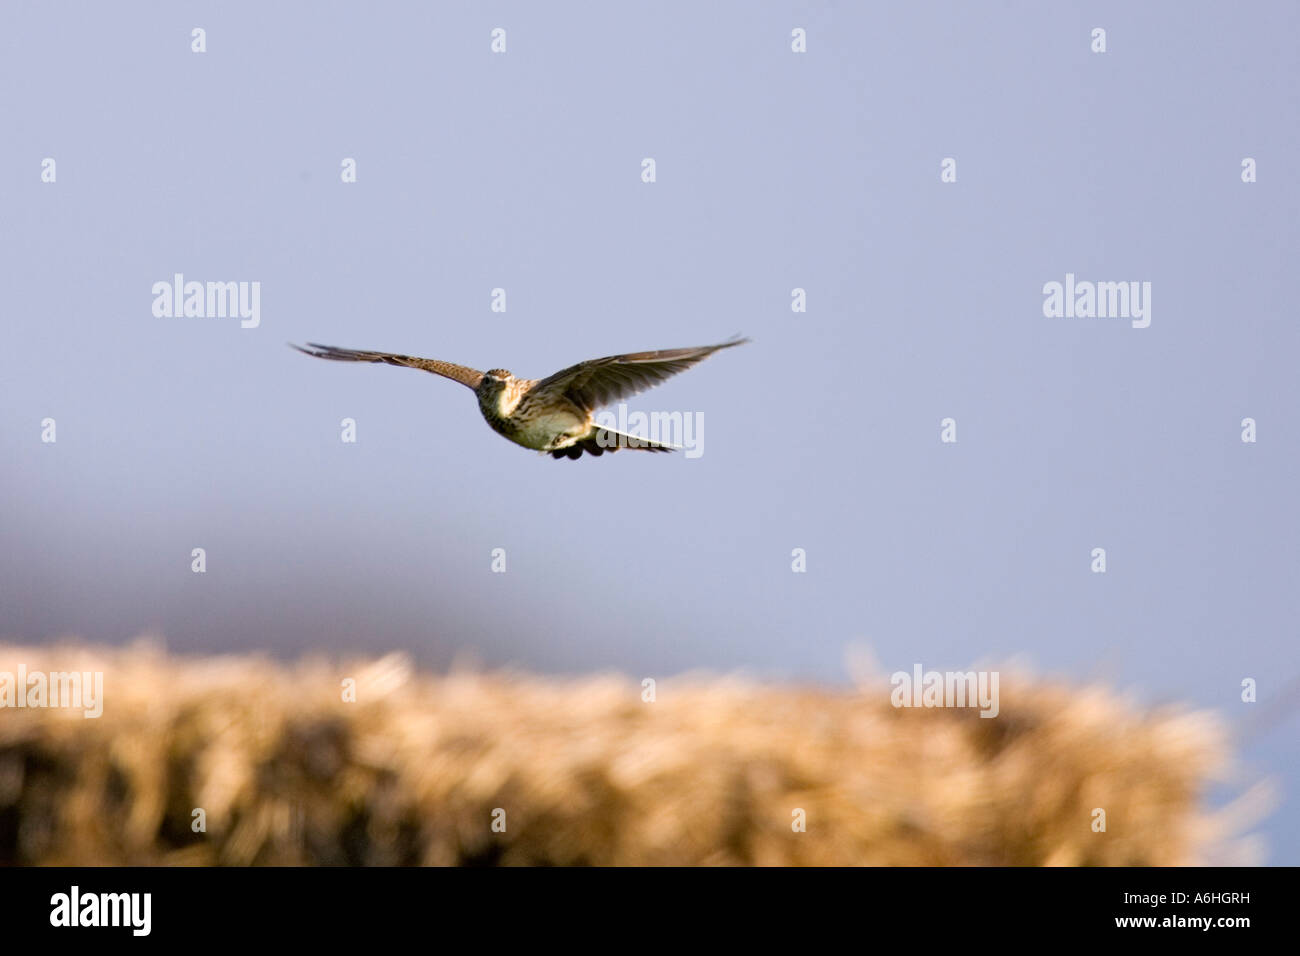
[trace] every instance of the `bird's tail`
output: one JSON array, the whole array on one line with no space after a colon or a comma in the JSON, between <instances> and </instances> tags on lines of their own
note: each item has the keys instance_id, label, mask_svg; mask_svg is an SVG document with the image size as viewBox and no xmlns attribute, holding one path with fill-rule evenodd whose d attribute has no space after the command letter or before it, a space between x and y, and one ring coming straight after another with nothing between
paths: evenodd
<instances>
[{"instance_id":1,"label":"bird's tail","mask_svg":"<svg viewBox=\"0 0 1300 956\"><path fill-rule=\"evenodd\" d=\"M621 432L611 428L598 428L594 435L565 448L552 451L551 455L557 459L567 457L573 459L579 458L585 453L595 456L599 456L607 452L612 453L622 448L638 449L653 452L673 452L680 447Z\"/></svg>"}]
</instances>

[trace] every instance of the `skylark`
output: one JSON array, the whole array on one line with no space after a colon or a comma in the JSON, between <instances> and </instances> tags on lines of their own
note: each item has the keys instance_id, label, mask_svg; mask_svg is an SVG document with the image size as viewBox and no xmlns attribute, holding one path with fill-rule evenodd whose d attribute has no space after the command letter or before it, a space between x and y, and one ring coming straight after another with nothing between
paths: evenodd
<instances>
[{"instance_id":1,"label":"skylark","mask_svg":"<svg viewBox=\"0 0 1300 956\"><path fill-rule=\"evenodd\" d=\"M666 453L675 447L596 425L593 414L598 408L646 390L695 365L718 350L746 343L749 339L738 338L717 345L624 354L584 361L540 380L521 379L500 368L484 372L443 361L382 352L343 349L311 343L291 347L314 357L339 361L381 363L421 369L461 383L475 392L481 413L493 430L515 443L560 458L580 458L584 452L596 456L625 447Z\"/></svg>"}]
</instances>

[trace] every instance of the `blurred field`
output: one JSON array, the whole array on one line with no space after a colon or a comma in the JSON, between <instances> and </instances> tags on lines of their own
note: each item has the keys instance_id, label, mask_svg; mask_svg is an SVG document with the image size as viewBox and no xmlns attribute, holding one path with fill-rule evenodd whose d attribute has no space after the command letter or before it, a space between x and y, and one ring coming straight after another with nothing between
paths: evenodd
<instances>
[{"instance_id":1,"label":"blurred field","mask_svg":"<svg viewBox=\"0 0 1300 956\"><path fill-rule=\"evenodd\" d=\"M1202 794L1227 768L1223 734L1211 715L1183 711L1141 712L1106 690L1054 684L1003 669L1000 717L982 720L974 710L892 708L886 677L845 692L703 677L660 679L655 703L642 702L639 680L598 676L567 680L512 674L418 674L401 656L345 664L309 660L288 665L257 657L181 658L142 643L129 648L0 646L0 671L104 671L105 705L98 720L67 709L0 709L0 864L418 864L1165 865L1253 861L1225 814L1206 813ZM342 701L341 681L356 679L357 702ZM1092 810L1105 808L1107 832L1092 832ZM807 832L791 831L795 808L806 811ZM206 814L206 833L192 831L195 807ZM497 808L505 811L505 833L490 826Z\"/></svg>"}]
</instances>

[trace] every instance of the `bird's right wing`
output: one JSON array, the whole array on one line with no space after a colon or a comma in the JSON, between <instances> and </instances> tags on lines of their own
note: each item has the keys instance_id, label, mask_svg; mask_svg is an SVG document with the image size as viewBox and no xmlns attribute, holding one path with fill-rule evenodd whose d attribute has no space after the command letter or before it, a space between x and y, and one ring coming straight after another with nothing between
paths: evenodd
<instances>
[{"instance_id":1,"label":"bird's right wing","mask_svg":"<svg viewBox=\"0 0 1300 956\"><path fill-rule=\"evenodd\" d=\"M414 357L391 353L345 349L311 343L304 347L290 344L295 349L305 354L328 360L377 363L382 363L424 370L456 381L475 390L483 378L483 373L467 367L434 359Z\"/></svg>"}]
</instances>

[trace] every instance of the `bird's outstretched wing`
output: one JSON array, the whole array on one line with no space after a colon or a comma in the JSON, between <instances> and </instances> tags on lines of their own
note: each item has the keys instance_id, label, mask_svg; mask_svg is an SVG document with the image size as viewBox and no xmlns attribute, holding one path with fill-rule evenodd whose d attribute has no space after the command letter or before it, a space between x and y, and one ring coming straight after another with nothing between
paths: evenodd
<instances>
[{"instance_id":1,"label":"bird's outstretched wing","mask_svg":"<svg viewBox=\"0 0 1300 956\"><path fill-rule=\"evenodd\" d=\"M434 359L414 357L390 353L345 349L311 343L303 347L291 343L291 347L305 354L319 358L340 361L382 363L420 369L457 381L475 390L483 378L483 373L474 369Z\"/></svg>"},{"instance_id":2,"label":"bird's outstretched wing","mask_svg":"<svg viewBox=\"0 0 1300 956\"><path fill-rule=\"evenodd\" d=\"M738 338L717 345L624 354L589 360L567 368L537 382L524 398L530 403L553 401L560 397L566 398L587 412L658 385L668 378L693 366L719 350L748 342L748 338Z\"/></svg>"}]
</instances>

